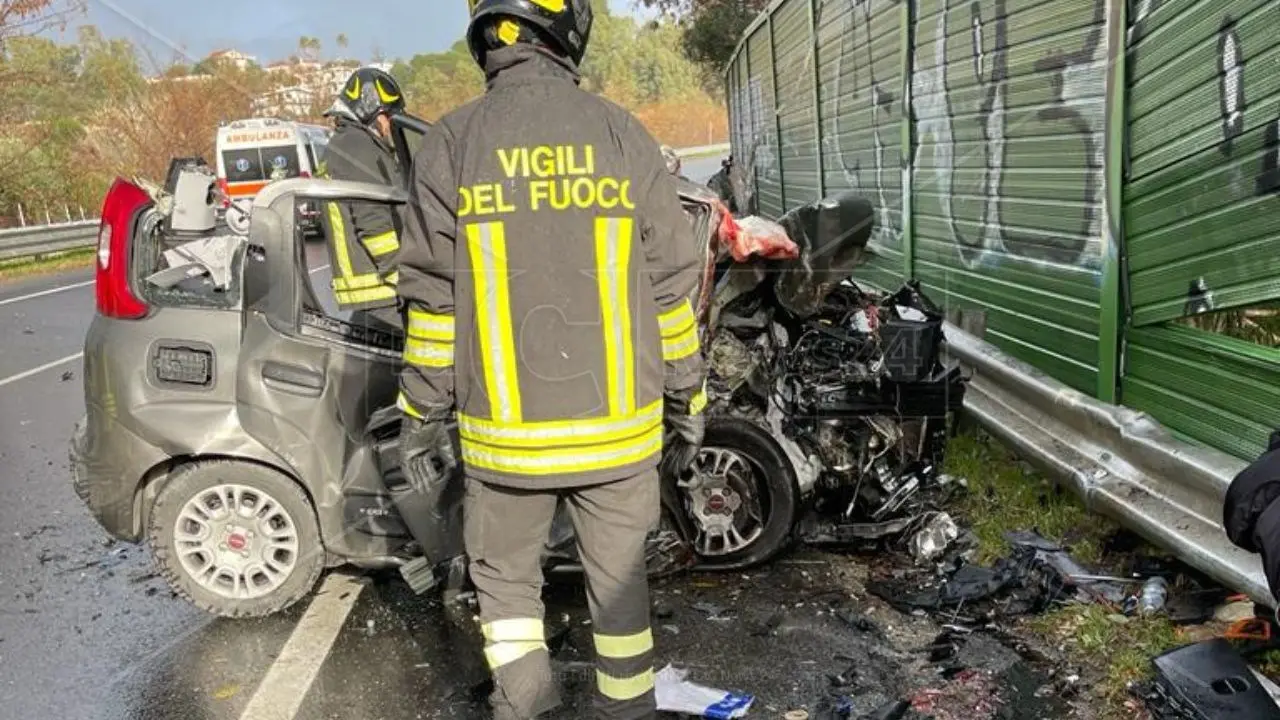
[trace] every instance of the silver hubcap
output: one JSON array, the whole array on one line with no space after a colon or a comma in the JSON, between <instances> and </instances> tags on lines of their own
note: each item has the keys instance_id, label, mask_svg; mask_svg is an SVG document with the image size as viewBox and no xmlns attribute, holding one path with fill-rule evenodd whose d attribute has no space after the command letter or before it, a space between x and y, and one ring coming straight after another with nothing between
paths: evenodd
<instances>
[{"instance_id":1,"label":"silver hubcap","mask_svg":"<svg viewBox=\"0 0 1280 720\"><path fill-rule=\"evenodd\" d=\"M200 492L184 505L175 523L174 533L177 556L186 573L206 590L228 599L252 599L268 594L285 582L296 567L299 541L294 520L279 502L268 494L248 486L224 484Z\"/></svg>"},{"instance_id":2,"label":"silver hubcap","mask_svg":"<svg viewBox=\"0 0 1280 720\"><path fill-rule=\"evenodd\" d=\"M692 478L681 483L689 509L698 529L694 544L698 553L705 557L722 556L742 550L757 540L763 532L764 526L759 500L756 495L755 472L750 462L736 452L720 448L704 448L699 455Z\"/></svg>"}]
</instances>

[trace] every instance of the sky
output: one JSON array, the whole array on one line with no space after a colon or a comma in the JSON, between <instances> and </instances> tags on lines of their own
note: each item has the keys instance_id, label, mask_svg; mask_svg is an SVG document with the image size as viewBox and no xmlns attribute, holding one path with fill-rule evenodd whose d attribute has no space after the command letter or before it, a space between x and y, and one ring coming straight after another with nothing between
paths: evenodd
<instances>
[{"instance_id":1,"label":"sky","mask_svg":"<svg viewBox=\"0 0 1280 720\"><path fill-rule=\"evenodd\" d=\"M88 17L75 17L61 39L73 40L76 25L94 24L108 37L126 37L162 66L179 59L189 64L218 49L233 48L257 57L262 64L284 58L296 51L298 38L305 35L321 38L324 57L343 55L368 61L378 51L388 60L446 49L463 35L467 16L465 0L236 0L88 0ZM633 12L633 0L608 0L616 12ZM340 54L333 38L344 32L349 40L349 48Z\"/></svg>"}]
</instances>

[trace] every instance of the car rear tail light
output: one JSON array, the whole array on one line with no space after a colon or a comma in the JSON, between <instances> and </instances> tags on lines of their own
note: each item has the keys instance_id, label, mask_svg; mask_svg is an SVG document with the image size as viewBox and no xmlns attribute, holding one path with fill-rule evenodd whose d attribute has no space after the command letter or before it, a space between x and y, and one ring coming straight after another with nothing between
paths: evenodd
<instances>
[{"instance_id":1,"label":"car rear tail light","mask_svg":"<svg viewBox=\"0 0 1280 720\"><path fill-rule=\"evenodd\" d=\"M130 242L135 218L138 212L151 203L149 195L139 187L118 177L107 192L102 211L98 241L95 283L97 309L103 316L121 319L137 319L146 315L149 307L134 292L130 282Z\"/></svg>"},{"instance_id":2,"label":"car rear tail light","mask_svg":"<svg viewBox=\"0 0 1280 720\"><path fill-rule=\"evenodd\" d=\"M221 177L216 180L221 197L221 204L224 209L229 208L231 203L231 199L229 191L229 186L226 179Z\"/></svg>"}]
</instances>

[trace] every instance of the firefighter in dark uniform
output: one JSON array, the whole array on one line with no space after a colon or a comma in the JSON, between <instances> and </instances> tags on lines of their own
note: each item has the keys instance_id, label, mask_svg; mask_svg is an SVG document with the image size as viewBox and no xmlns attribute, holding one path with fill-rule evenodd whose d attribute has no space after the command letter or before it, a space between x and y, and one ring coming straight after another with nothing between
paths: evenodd
<instances>
[{"instance_id":1,"label":"firefighter in dark uniform","mask_svg":"<svg viewBox=\"0 0 1280 720\"><path fill-rule=\"evenodd\" d=\"M1223 523L1226 534L1235 545L1250 552L1260 554L1264 572L1273 596L1280 601L1280 430L1276 430L1271 436L1266 450L1252 463L1238 473L1229 486L1224 499Z\"/></svg>"},{"instance_id":2,"label":"firefighter in dark uniform","mask_svg":"<svg viewBox=\"0 0 1280 720\"><path fill-rule=\"evenodd\" d=\"M408 311L400 403L406 419L401 444L406 472L425 485L441 482L460 459L465 477L464 532L470 575L477 592L485 656L495 682L490 704L498 720L534 718L560 704L544 636L540 558L559 502L573 521L586 577L596 653L596 718L649 718L655 716L653 646L644 552L647 533L659 520L659 471L683 472L694 463L703 436L704 363L690 298L700 276L698 248L657 144L634 116L579 88L579 68L593 21L589 0L471 0L470 49L488 78L486 95L448 114L428 133L415 159L400 262L399 291ZM461 448L456 457L447 427L456 419Z\"/></svg>"},{"instance_id":3,"label":"firefighter in dark uniform","mask_svg":"<svg viewBox=\"0 0 1280 720\"><path fill-rule=\"evenodd\" d=\"M333 291L339 309L351 312L351 322L397 332L402 325L396 290L395 258L399 248L398 217L393 206L366 202L326 202L321 217L329 247ZM374 68L360 68L351 75L326 115L334 119L335 131L327 147L322 177L337 180L385 184L402 187L401 176L391 141L391 115L403 112L405 105L400 87L389 74Z\"/></svg>"}]
</instances>

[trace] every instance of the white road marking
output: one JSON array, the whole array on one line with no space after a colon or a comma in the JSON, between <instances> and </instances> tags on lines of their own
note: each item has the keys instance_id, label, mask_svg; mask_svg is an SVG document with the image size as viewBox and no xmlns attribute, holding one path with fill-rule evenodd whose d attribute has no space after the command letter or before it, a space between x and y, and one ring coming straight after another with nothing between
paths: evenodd
<instances>
[{"instance_id":1,"label":"white road marking","mask_svg":"<svg viewBox=\"0 0 1280 720\"><path fill-rule=\"evenodd\" d=\"M11 304L58 293L87 286L94 284L95 280L89 280L83 282L57 287L41 291L19 296L0 300L0 306Z\"/></svg>"},{"instance_id":2,"label":"white road marking","mask_svg":"<svg viewBox=\"0 0 1280 720\"><path fill-rule=\"evenodd\" d=\"M327 577L240 716L240 720L293 720L365 585L355 576L335 573Z\"/></svg>"},{"instance_id":3,"label":"white road marking","mask_svg":"<svg viewBox=\"0 0 1280 720\"><path fill-rule=\"evenodd\" d=\"M56 360L50 362L6 378L0 379L0 387L22 380L42 372L79 359L83 357L83 351L75 354Z\"/></svg>"}]
</instances>

